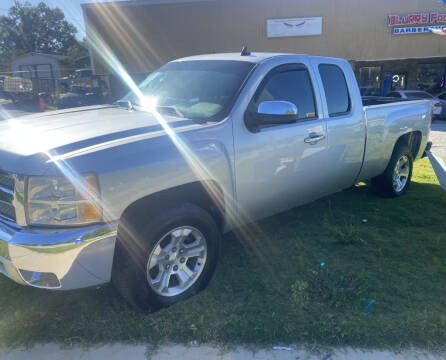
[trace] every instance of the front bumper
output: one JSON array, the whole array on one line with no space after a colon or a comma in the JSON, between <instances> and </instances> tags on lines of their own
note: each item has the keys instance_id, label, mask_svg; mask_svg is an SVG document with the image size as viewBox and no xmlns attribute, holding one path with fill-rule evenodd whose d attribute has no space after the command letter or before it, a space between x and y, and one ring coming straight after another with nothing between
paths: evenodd
<instances>
[{"instance_id":1,"label":"front bumper","mask_svg":"<svg viewBox=\"0 0 446 360\"><path fill-rule=\"evenodd\" d=\"M22 228L4 219L0 219L0 272L20 284L49 289L69 290L102 284L110 281L117 230L117 222L81 228L61 229Z\"/></svg>"}]
</instances>

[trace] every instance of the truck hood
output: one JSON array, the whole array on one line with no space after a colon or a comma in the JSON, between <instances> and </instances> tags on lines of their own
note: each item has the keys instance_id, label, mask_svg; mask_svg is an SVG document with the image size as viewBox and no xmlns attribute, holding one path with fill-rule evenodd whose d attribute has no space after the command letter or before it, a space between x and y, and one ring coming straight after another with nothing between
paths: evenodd
<instances>
[{"instance_id":1,"label":"truck hood","mask_svg":"<svg viewBox=\"0 0 446 360\"><path fill-rule=\"evenodd\" d=\"M136 135L159 132L163 133L163 128L152 113L140 111L130 111L126 108L109 105L76 108L30 115L0 122L0 169L7 171L14 171L20 161L20 174L28 171L32 173L39 172L35 167L39 163L42 168L42 162L36 162L34 158L39 157L46 161L49 155L60 155L103 143ZM202 126L192 120L162 115L167 124L170 128L177 129Z\"/></svg>"}]
</instances>

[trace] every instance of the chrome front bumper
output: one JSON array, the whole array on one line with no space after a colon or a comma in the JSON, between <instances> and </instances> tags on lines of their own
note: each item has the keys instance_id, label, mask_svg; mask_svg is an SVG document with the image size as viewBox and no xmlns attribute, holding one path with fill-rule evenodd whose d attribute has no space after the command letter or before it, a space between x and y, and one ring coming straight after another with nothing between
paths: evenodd
<instances>
[{"instance_id":1,"label":"chrome front bumper","mask_svg":"<svg viewBox=\"0 0 446 360\"><path fill-rule=\"evenodd\" d=\"M117 222L81 228L61 229L29 229L20 227L13 223L6 220L0 219L0 272L16 282L21 284L40 288L66 290L75 289L102 284L110 281L117 230Z\"/></svg>"}]
</instances>

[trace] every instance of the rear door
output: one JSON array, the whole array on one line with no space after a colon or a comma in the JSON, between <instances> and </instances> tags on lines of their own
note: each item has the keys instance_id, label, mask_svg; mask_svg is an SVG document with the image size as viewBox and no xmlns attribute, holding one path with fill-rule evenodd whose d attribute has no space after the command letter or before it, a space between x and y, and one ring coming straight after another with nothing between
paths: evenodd
<instances>
[{"instance_id":1,"label":"rear door","mask_svg":"<svg viewBox=\"0 0 446 360\"><path fill-rule=\"evenodd\" d=\"M315 57L311 58L313 70L320 85L323 107L323 116L327 124L327 143L328 149L327 153L328 159L326 171L326 188L332 192L348 188L354 184L362 166L366 137L366 129L361 98L356 79L348 62L343 60Z\"/></svg>"},{"instance_id":2,"label":"rear door","mask_svg":"<svg viewBox=\"0 0 446 360\"><path fill-rule=\"evenodd\" d=\"M287 64L274 67L264 77L247 107L258 109L259 104L264 101L289 101L297 106L299 119L296 123L264 126L257 132L250 131L242 119L235 119L236 128L234 132L235 140L235 163L237 199L240 207L252 220L268 216L317 198L324 191L325 175L327 160L326 120L319 117L320 103L318 99L319 90L312 80L306 59L301 63Z\"/></svg>"}]
</instances>

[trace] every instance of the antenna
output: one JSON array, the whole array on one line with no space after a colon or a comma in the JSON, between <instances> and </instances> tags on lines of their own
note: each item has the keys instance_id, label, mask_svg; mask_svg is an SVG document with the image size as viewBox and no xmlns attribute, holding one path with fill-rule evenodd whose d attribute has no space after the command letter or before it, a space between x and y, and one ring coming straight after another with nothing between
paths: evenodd
<instances>
[{"instance_id":1,"label":"antenna","mask_svg":"<svg viewBox=\"0 0 446 360\"><path fill-rule=\"evenodd\" d=\"M241 56L248 56L252 54L248 51L248 50L247 46L245 45L242 50L241 52Z\"/></svg>"}]
</instances>

